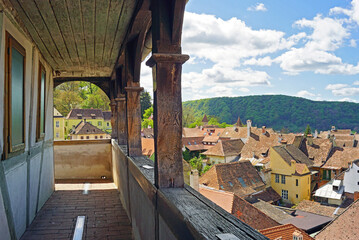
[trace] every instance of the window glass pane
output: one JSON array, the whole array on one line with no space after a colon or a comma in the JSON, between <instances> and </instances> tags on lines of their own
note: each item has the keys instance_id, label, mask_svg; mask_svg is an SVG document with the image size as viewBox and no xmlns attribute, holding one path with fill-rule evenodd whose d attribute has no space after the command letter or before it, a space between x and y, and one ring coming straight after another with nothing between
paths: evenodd
<instances>
[{"instance_id":1,"label":"window glass pane","mask_svg":"<svg viewBox=\"0 0 359 240\"><path fill-rule=\"evenodd\" d=\"M40 133L44 133L44 128L45 110L45 72L42 72L41 75L41 86L40 91L41 89L40 104Z\"/></svg>"},{"instance_id":2,"label":"window glass pane","mask_svg":"<svg viewBox=\"0 0 359 240\"><path fill-rule=\"evenodd\" d=\"M246 188L246 185L244 181L240 176L238 179L238 180L244 188L245 186Z\"/></svg>"},{"instance_id":3,"label":"window glass pane","mask_svg":"<svg viewBox=\"0 0 359 240\"><path fill-rule=\"evenodd\" d=\"M23 91L24 79L23 81L24 73L24 56L18 51L14 48L12 48L11 67L11 133L12 133L11 137L11 141L13 146L23 143L24 134L23 127L23 121L24 123L23 114Z\"/></svg>"}]
</instances>

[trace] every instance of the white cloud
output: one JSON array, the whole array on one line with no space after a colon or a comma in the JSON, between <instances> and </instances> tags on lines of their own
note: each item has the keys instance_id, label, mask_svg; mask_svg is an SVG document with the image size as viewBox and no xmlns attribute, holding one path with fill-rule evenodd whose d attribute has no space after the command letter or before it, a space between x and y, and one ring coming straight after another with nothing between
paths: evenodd
<instances>
[{"instance_id":1,"label":"white cloud","mask_svg":"<svg viewBox=\"0 0 359 240\"><path fill-rule=\"evenodd\" d=\"M246 9L249 11L267 11L267 9L263 3L258 3L254 6L251 6Z\"/></svg>"},{"instance_id":2,"label":"white cloud","mask_svg":"<svg viewBox=\"0 0 359 240\"><path fill-rule=\"evenodd\" d=\"M263 58L257 58L259 59L253 58L251 58L247 60L245 60L243 64L245 65L249 65L266 66L271 66L272 62L272 59L268 56L267 56Z\"/></svg>"},{"instance_id":3,"label":"white cloud","mask_svg":"<svg viewBox=\"0 0 359 240\"><path fill-rule=\"evenodd\" d=\"M296 93L298 94L295 94L299 97L313 97L317 95L306 90L302 90Z\"/></svg>"},{"instance_id":4,"label":"white cloud","mask_svg":"<svg viewBox=\"0 0 359 240\"><path fill-rule=\"evenodd\" d=\"M359 88L351 87L347 87L349 88L343 88L332 90L333 95L338 96L348 96L359 95Z\"/></svg>"},{"instance_id":5,"label":"white cloud","mask_svg":"<svg viewBox=\"0 0 359 240\"><path fill-rule=\"evenodd\" d=\"M341 98L343 99L339 99L338 101L345 102L351 102L358 103L358 101L350 98Z\"/></svg>"},{"instance_id":6,"label":"white cloud","mask_svg":"<svg viewBox=\"0 0 359 240\"><path fill-rule=\"evenodd\" d=\"M344 14L348 16L349 16L351 22L352 21L358 24L359 24L359 0L353 0L351 3L351 9L346 9L339 7L335 7L331 9L330 10L330 14Z\"/></svg>"},{"instance_id":7,"label":"white cloud","mask_svg":"<svg viewBox=\"0 0 359 240\"><path fill-rule=\"evenodd\" d=\"M291 37L287 39L284 37L285 33L280 31L260 29L261 30L254 30L246 25L244 21L236 18L232 18L226 21L211 15L186 12L185 15L183 30L183 52L188 53L192 56L209 60L216 64L220 64L226 66L234 66L239 67L242 58L246 58L259 56L270 53L274 53L279 50L288 49L298 42L302 35Z\"/></svg>"},{"instance_id":8,"label":"white cloud","mask_svg":"<svg viewBox=\"0 0 359 240\"><path fill-rule=\"evenodd\" d=\"M328 85L327 85L325 89L328 90L336 90L341 89L349 86L346 84L330 84Z\"/></svg>"},{"instance_id":9,"label":"white cloud","mask_svg":"<svg viewBox=\"0 0 359 240\"><path fill-rule=\"evenodd\" d=\"M354 47L358 47L357 46L356 40L352 39L350 41L350 46L356 48Z\"/></svg>"},{"instance_id":10,"label":"white cloud","mask_svg":"<svg viewBox=\"0 0 359 240\"><path fill-rule=\"evenodd\" d=\"M238 90L241 92L246 92L246 93L251 91L247 88L239 88Z\"/></svg>"},{"instance_id":11,"label":"white cloud","mask_svg":"<svg viewBox=\"0 0 359 240\"><path fill-rule=\"evenodd\" d=\"M359 81L356 81L352 84L355 85L359 85Z\"/></svg>"}]
</instances>

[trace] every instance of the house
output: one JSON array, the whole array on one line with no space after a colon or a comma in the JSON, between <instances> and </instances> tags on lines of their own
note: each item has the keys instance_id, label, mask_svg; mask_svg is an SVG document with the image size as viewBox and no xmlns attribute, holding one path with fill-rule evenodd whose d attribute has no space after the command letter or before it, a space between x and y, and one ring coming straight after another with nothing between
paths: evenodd
<instances>
[{"instance_id":1,"label":"house","mask_svg":"<svg viewBox=\"0 0 359 240\"><path fill-rule=\"evenodd\" d=\"M203 138L204 137L182 137L182 150L184 153L184 158L187 160L189 160L195 157L199 157L201 153L207 150L213 146L204 145L202 142ZM187 158L185 158L185 154L187 153Z\"/></svg>"},{"instance_id":2,"label":"house","mask_svg":"<svg viewBox=\"0 0 359 240\"><path fill-rule=\"evenodd\" d=\"M72 109L68 114L65 120L65 129L66 133L68 133L76 127L81 121L85 120L94 126L108 133L112 133L111 119L112 115L111 112L107 111L103 111L99 109Z\"/></svg>"},{"instance_id":3,"label":"house","mask_svg":"<svg viewBox=\"0 0 359 240\"><path fill-rule=\"evenodd\" d=\"M316 214L311 213L299 210L291 210L287 211L292 213L293 218L286 219L279 223L284 224L292 224L297 227L305 231L306 233L311 234L319 231L329 223L333 218Z\"/></svg>"},{"instance_id":4,"label":"house","mask_svg":"<svg viewBox=\"0 0 359 240\"><path fill-rule=\"evenodd\" d=\"M78 124L73 131L70 132L69 136L71 140L86 140L105 139L110 139L111 137L110 135L95 126L88 122L85 119Z\"/></svg>"},{"instance_id":5,"label":"house","mask_svg":"<svg viewBox=\"0 0 359 240\"><path fill-rule=\"evenodd\" d=\"M311 179L311 172L309 169L312 165L312 163L303 152L296 147L289 144L287 145L275 146L270 149L270 155L271 177L271 186L276 192L282 196L282 200L289 203L296 204L305 199L310 199Z\"/></svg>"},{"instance_id":6,"label":"house","mask_svg":"<svg viewBox=\"0 0 359 240\"><path fill-rule=\"evenodd\" d=\"M55 108L54 109L53 119L54 129L54 140L65 140L65 119L63 115Z\"/></svg>"},{"instance_id":7,"label":"house","mask_svg":"<svg viewBox=\"0 0 359 240\"><path fill-rule=\"evenodd\" d=\"M346 199L339 207L333 205L323 204L319 202L314 201L306 200L301 201L297 206L296 209L299 210L316 214L324 216L332 217L333 218L341 214L353 201L349 200L351 199Z\"/></svg>"},{"instance_id":8,"label":"house","mask_svg":"<svg viewBox=\"0 0 359 240\"><path fill-rule=\"evenodd\" d=\"M224 190L229 192L233 192L241 197L246 196L265 189L266 187L265 183L264 183L256 170L249 161L242 161L238 162L217 164L213 166L200 178L199 183L212 188L219 190Z\"/></svg>"},{"instance_id":9,"label":"house","mask_svg":"<svg viewBox=\"0 0 359 240\"><path fill-rule=\"evenodd\" d=\"M344 190L343 181L338 179L334 179L329 182L315 191L314 198L315 196L316 201L333 205L337 205L337 206L341 205L344 199Z\"/></svg>"},{"instance_id":10,"label":"house","mask_svg":"<svg viewBox=\"0 0 359 240\"><path fill-rule=\"evenodd\" d=\"M292 224L286 224L284 225L276 226L274 227L260 230L261 233L267 237L272 240L315 240L304 231L298 228Z\"/></svg>"},{"instance_id":11,"label":"house","mask_svg":"<svg viewBox=\"0 0 359 240\"><path fill-rule=\"evenodd\" d=\"M241 151L244 145L244 143L239 139L234 139L232 140L220 141L214 146L210 148L206 151L201 154L205 155L208 158L210 163L214 164L223 163L228 163L230 162L239 160Z\"/></svg>"},{"instance_id":12,"label":"house","mask_svg":"<svg viewBox=\"0 0 359 240\"><path fill-rule=\"evenodd\" d=\"M347 193L352 195L356 192L359 192L359 160L354 160L350 165L350 167L346 170L344 172L343 184L345 189L344 190L346 194L348 194Z\"/></svg>"},{"instance_id":13,"label":"house","mask_svg":"<svg viewBox=\"0 0 359 240\"><path fill-rule=\"evenodd\" d=\"M340 174L340 173L348 168L354 160L359 159L359 148L347 147L333 147L330 153L326 162L322 165L320 169L322 178L322 180L324 183L328 182L336 176Z\"/></svg>"},{"instance_id":14,"label":"house","mask_svg":"<svg viewBox=\"0 0 359 240\"><path fill-rule=\"evenodd\" d=\"M342 214L337 217L332 221L315 236L315 240L324 240L328 239L343 240L353 240L358 239L359 233L358 223L359 209L359 200L356 200L353 204L348 207Z\"/></svg>"},{"instance_id":15,"label":"house","mask_svg":"<svg viewBox=\"0 0 359 240\"><path fill-rule=\"evenodd\" d=\"M144 138L152 138L153 140L154 136L154 133L152 128L144 128L142 129L141 130L141 137Z\"/></svg>"},{"instance_id":16,"label":"house","mask_svg":"<svg viewBox=\"0 0 359 240\"><path fill-rule=\"evenodd\" d=\"M111 133L112 132L112 128L111 121L112 115L111 111L102 111L104 120L103 129L104 130L108 133Z\"/></svg>"},{"instance_id":17,"label":"house","mask_svg":"<svg viewBox=\"0 0 359 240\"><path fill-rule=\"evenodd\" d=\"M202 195L206 197L242 221L255 229L259 230L280 225L278 222L271 218L251 204L236 194L231 192L229 192L213 189L206 187L200 187L199 191Z\"/></svg>"}]
</instances>

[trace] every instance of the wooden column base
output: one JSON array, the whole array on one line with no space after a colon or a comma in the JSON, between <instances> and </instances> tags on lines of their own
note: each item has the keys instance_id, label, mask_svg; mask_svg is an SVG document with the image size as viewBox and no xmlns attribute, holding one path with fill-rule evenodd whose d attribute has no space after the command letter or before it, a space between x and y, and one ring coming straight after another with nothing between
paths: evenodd
<instances>
[{"instance_id":1,"label":"wooden column base","mask_svg":"<svg viewBox=\"0 0 359 240\"><path fill-rule=\"evenodd\" d=\"M154 86L154 124L155 146L155 183L158 188L180 187L184 186L182 154L182 111L181 88L181 78L182 64L189 59L189 55L175 54L160 54L156 53L147 61L147 65L154 68L154 75L155 79Z\"/></svg>"},{"instance_id":2,"label":"wooden column base","mask_svg":"<svg viewBox=\"0 0 359 240\"><path fill-rule=\"evenodd\" d=\"M125 87L126 94L127 98L126 102L127 108L127 136L128 156L142 156L141 135L141 113L140 98L140 94L143 90L143 88L138 86L131 86L129 87Z\"/></svg>"}]
</instances>

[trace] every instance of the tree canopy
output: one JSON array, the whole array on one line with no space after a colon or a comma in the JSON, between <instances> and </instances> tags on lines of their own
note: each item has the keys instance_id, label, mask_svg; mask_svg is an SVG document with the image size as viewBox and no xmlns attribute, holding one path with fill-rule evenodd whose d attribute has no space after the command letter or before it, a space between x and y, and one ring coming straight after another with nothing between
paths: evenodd
<instances>
[{"instance_id":1,"label":"tree canopy","mask_svg":"<svg viewBox=\"0 0 359 240\"><path fill-rule=\"evenodd\" d=\"M69 82L63 83L58 86L54 89L54 106L61 114L65 116L69 113L71 109L76 108L89 108L100 109L104 111L110 110L110 101L107 95L97 86L93 84L88 82L75 81L73 82Z\"/></svg>"},{"instance_id":2,"label":"tree canopy","mask_svg":"<svg viewBox=\"0 0 359 240\"><path fill-rule=\"evenodd\" d=\"M146 110L152 106L152 102L151 97L148 91L144 90L146 91L141 92L140 98L141 108L141 116L143 116L145 112L145 110Z\"/></svg>"}]
</instances>

